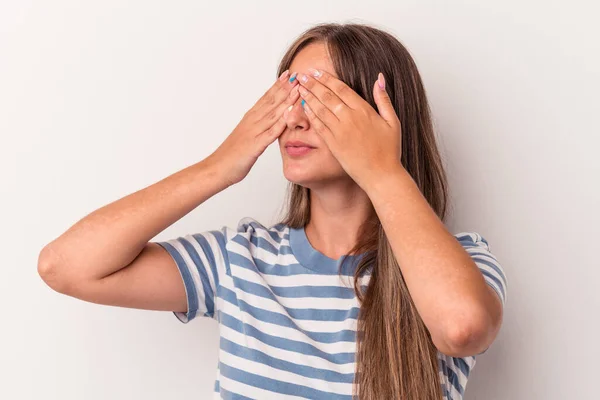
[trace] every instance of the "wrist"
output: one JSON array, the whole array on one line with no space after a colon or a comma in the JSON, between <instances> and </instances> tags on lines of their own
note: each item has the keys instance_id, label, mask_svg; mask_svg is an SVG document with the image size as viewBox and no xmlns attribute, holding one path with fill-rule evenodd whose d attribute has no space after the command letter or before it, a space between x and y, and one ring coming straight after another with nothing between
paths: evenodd
<instances>
[{"instance_id":1,"label":"wrist","mask_svg":"<svg viewBox=\"0 0 600 400\"><path fill-rule=\"evenodd\" d=\"M210 176L210 179L220 185L224 189L239 182L239 180L233 177L231 173L235 169L231 165L227 163L227 160L215 153L213 153L197 164L203 170L205 175Z\"/></svg>"},{"instance_id":2,"label":"wrist","mask_svg":"<svg viewBox=\"0 0 600 400\"><path fill-rule=\"evenodd\" d=\"M391 187L397 186L408 180L412 181L412 177L400 163L396 163L390 168L386 169L384 173L373 174L369 179L366 179L363 188L369 197L376 196L380 193L384 192Z\"/></svg>"}]
</instances>

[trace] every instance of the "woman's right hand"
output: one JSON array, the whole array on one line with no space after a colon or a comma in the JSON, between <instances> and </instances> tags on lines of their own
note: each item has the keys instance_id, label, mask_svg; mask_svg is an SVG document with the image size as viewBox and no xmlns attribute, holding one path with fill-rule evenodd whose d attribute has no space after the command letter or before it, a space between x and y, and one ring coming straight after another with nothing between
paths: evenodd
<instances>
[{"instance_id":1,"label":"woman's right hand","mask_svg":"<svg viewBox=\"0 0 600 400\"><path fill-rule=\"evenodd\" d=\"M269 145L280 136L287 125L283 117L283 112L298 100L298 79L289 80L297 74L290 75L287 69L243 117L239 123L226 139L209 158L225 168L224 172L229 185L237 183L245 178L256 161Z\"/></svg>"}]
</instances>

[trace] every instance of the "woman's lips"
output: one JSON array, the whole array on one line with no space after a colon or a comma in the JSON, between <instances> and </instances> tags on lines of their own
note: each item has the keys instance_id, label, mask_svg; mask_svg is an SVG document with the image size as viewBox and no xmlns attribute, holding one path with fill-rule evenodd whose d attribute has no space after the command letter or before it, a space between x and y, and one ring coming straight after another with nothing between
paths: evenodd
<instances>
[{"instance_id":1,"label":"woman's lips","mask_svg":"<svg viewBox=\"0 0 600 400\"><path fill-rule=\"evenodd\" d=\"M312 150L314 150L314 148L306 146L287 146L286 148L286 152L291 156L302 156L308 154Z\"/></svg>"}]
</instances>

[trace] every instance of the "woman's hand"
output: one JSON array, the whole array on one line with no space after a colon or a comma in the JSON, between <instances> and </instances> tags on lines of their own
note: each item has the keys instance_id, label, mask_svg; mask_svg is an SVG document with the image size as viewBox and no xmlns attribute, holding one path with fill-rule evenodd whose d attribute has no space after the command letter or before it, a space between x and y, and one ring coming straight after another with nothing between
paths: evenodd
<instances>
[{"instance_id":1,"label":"woman's hand","mask_svg":"<svg viewBox=\"0 0 600 400\"><path fill-rule=\"evenodd\" d=\"M227 180L230 185L237 183L245 178L258 158L270 144L280 136L286 127L286 123L282 117L284 111L298 100L298 84L295 73L290 76L287 69L272 86L255 104L252 108L245 113L241 121L221 145L207 158L223 167Z\"/></svg>"},{"instance_id":2,"label":"woman's hand","mask_svg":"<svg viewBox=\"0 0 600 400\"><path fill-rule=\"evenodd\" d=\"M310 69L311 75L300 75L299 80L299 92L304 100L303 105L310 122L314 129L323 139L334 156L345 170L364 190L369 182L394 168L401 167L401 125L385 88L385 82L382 73L374 84L373 91L379 113L365 100L343 82L325 71Z\"/></svg>"}]
</instances>

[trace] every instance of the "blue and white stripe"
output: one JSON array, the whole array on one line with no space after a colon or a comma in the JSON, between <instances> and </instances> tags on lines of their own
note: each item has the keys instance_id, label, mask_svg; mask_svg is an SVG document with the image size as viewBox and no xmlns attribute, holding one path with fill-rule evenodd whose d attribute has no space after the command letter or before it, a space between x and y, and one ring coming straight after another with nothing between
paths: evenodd
<instances>
[{"instance_id":1,"label":"blue and white stripe","mask_svg":"<svg viewBox=\"0 0 600 400\"><path fill-rule=\"evenodd\" d=\"M176 262L185 286L188 303L188 313L174 312L180 322L187 323L199 315L213 318L219 322L220 338L219 363L214 387L216 399L351 399L355 367L356 323L359 307L353 288L353 273L358 257L349 257L340 276L337 271L341 260L333 260L311 247L303 229L292 229L281 223L268 228L251 218L243 218L235 230L228 227L160 242ZM506 300L506 277L496 258L491 254L487 241L476 232L462 232L455 236L474 259L486 281L498 294L504 304ZM469 374L475 364L475 357L455 358L439 353L439 375L446 399L462 399ZM361 285L368 285L369 273L362 277Z\"/></svg>"}]
</instances>

